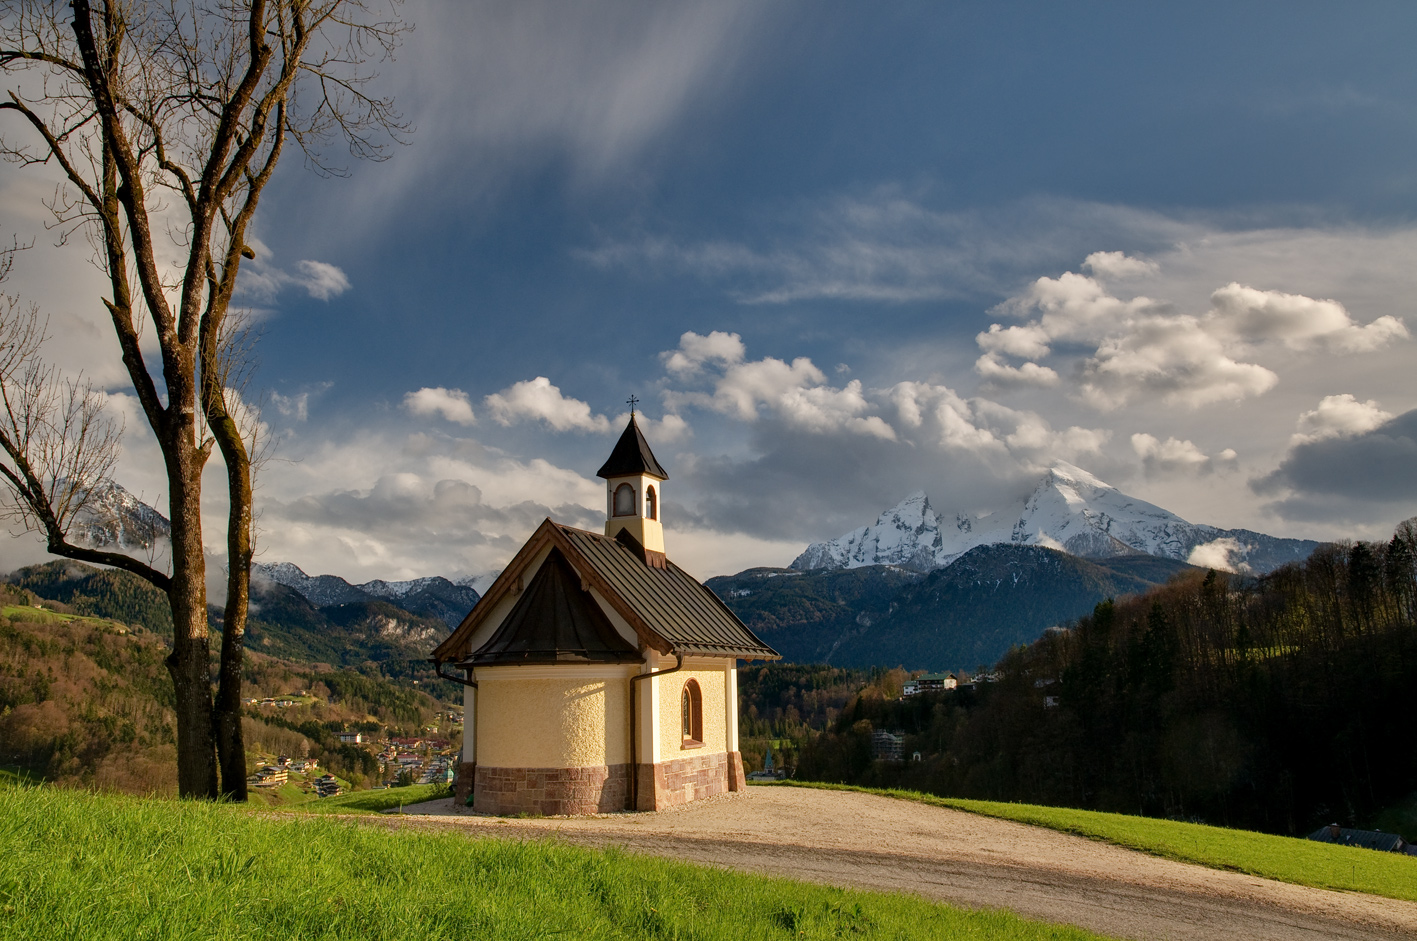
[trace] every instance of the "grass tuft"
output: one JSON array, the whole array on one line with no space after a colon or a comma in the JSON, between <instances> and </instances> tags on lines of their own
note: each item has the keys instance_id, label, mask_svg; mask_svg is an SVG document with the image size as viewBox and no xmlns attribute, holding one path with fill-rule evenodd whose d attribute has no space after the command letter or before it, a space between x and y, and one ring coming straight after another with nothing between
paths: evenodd
<instances>
[{"instance_id":1,"label":"grass tuft","mask_svg":"<svg viewBox=\"0 0 1417 941\"><path fill-rule=\"evenodd\" d=\"M1166 858L1312 887L1362 892L1409 901L1417 901L1417 857L1321 843L1303 839L1185 822L1076 809L942 797L912 791L880 789L824 783L790 781L781 785L863 792L950 808L1076 834Z\"/></svg>"},{"instance_id":2,"label":"grass tuft","mask_svg":"<svg viewBox=\"0 0 1417 941\"><path fill-rule=\"evenodd\" d=\"M1099 937L1079 929L1027 921L1007 912L966 912L908 896L850 891L701 867L613 851L594 851L554 843L473 839L461 834L390 832L331 816L252 814L236 806L89 794L61 789L12 787L0 792L0 939L107 941L112 938L169 939L364 939L370 941L567 938L586 939L884 939L945 938L981 941L1082 941Z\"/></svg>"}]
</instances>

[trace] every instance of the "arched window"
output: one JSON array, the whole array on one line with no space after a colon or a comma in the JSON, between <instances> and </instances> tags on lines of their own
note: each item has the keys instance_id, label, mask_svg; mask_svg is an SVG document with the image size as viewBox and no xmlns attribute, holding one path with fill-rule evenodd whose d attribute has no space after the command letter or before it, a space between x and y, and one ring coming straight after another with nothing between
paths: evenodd
<instances>
[{"instance_id":1,"label":"arched window","mask_svg":"<svg viewBox=\"0 0 1417 941\"><path fill-rule=\"evenodd\" d=\"M635 496L634 489L629 483L624 483L618 486L614 492L613 509L613 515L619 517L635 515Z\"/></svg>"},{"instance_id":2,"label":"arched window","mask_svg":"<svg viewBox=\"0 0 1417 941\"><path fill-rule=\"evenodd\" d=\"M646 490L645 511L645 518L650 519L657 519L657 495L654 485L648 485Z\"/></svg>"},{"instance_id":3,"label":"arched window","mask_svg":"<svg viewBox=\"0 0 1417 941\"><path fill-rule=\"evenodd\" d=\"M703 743L702 706L702 698L699 685L695 679L690 679L685 683L681 699L681 721L683 740L682 747L700 747Z\"/></svg>"}]
</instances>

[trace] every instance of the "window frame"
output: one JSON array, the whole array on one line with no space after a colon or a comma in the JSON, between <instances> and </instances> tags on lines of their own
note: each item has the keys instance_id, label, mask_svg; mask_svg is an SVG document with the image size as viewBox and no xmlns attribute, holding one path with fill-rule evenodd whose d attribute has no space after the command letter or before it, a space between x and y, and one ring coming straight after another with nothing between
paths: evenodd
<instances>
[{"instance_id":1,"label":"window frame","mask_svg":"<svg viewBox=\"0 0 1417 941\"><path fill-rule=\"evenodd\" d=\"M686 749L704 747L703 734L703 721L702 692L698 681L691 677L684 684L681 694L681 732L682 736L681 747Z\"/></svg>"},{"instance_id":2,"label":"window frame","mask_svg":"<svg viewBox=\"0 0 1417 941\"><path fill-rule=\"evenodd\" d=\"M651 484L646 486L645 497L645 519L657 520L658 516L657 512L658 508L657 492L655 487Z\"/></svg>"},{"instance_id":3,"label":"window frame","mask_svg":"<svg viewBox=\"0 0 1417 941\"><path fill-rule=\"evenodd\" d=\"M625 482L616 487L612 493L611 506L612 517L617 518L635 517L637 513L637 496L635 492L635 488L632 484ZM621 492L627 490L630 495L628 503L628 512L620 512L620 503L619 496Z\"/></svg>"}]
</instances>

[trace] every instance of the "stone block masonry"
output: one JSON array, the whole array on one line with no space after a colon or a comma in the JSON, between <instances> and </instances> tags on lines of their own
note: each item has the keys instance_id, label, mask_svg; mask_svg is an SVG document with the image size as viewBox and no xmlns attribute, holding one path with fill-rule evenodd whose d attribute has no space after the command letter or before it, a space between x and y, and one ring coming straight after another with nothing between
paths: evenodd
<instances>
[{"instance_id":1,"label":"stone block masonry","mask_svg":"<svg viewBox=\"0 0 1417 941\"><path fill-rule=\"evenodd\" d=\"M605 813L628 810L630 801L630 765L572 768L495 768L463 763L459 768L455 792L458 802L465 802L470 789L474 797L473 808L476 812L499 815L532 814L551 816ZM701 755L652 765L638 765L638 811L655 811L747 787L740 752Z\"/></svg>"},{"instance_id":2,"label":"stone block masonry","mask_svg":"<svg viewBox=\"0 0 1417 941\"><path fill-rule=\"evenodd\" d=\"M731 791L730 754L720 752L638 767L638 809L643 811L663 809Z\"/></svg>"},{"instance_id":3,"label":"stone block masonry","mask_svg":"<svg viewBox=\"0 0 1417 941\"><path fill-rule=\"evenodd\" d=\"M496 768L477 766L474 773L473 808L476 812L500 815L529 814L552 815L579 815L623 811L628 804L629 766L624 763L610 766L571 768Z\"/></svg>"}]
</instances>

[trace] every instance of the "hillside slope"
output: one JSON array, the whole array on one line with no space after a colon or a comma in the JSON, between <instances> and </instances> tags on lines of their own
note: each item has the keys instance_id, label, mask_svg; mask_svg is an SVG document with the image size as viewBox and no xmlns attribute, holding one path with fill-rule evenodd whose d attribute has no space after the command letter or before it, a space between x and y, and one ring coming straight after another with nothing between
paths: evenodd
<instances>
[{"instance_id":1,"label":"hillside slope","mask_svg":"<svg viewBox=\"0 0 1417 941\"><path fill-rule=\"evenodd\" d=\"M890 614L875 622L863 624L840 642L832 662L844 665L903 665L909 668L972 667L994 664L1010 647L1035 641L1049 626L1061 625L1089 612L1100 600L1143 592L1192 567L1184 563L1150 556L1086 559L1043 547L998 545L974 548L947 568L938 570L898 594Z\"/></svg>"},{"instance_id":2,"label":"hillside slope","mask_svg":"<svg viewBox=\"0 0 1417 941\"><path fill-rule=\"evenodd\" d=\"M176 792L176 762L172 684L164 663L168 640L144 627L78 614L67 604L41 599L22 589L0 585L0 763L57 783L143 794ZM259 752L311 755L344 778L360 780L378 770L369 753L340 743L334 729L394 729L418 735L443 707L418 687L394 684L378 674L293 663L251 652L246 659L246 698L283 698L292 702L287 707L247 706L244 728L250 757Z\"/></svg>"},{"instance_id":3,"label":"hillside slope","mask_svg":"<svg viewBox=\"0 0 1417 941\"><path fill-rule=\"evenodd\" d=\"M706 582L744 622L791 663L827 663L842 667L903 666L912 669L956 669L993 663L1013 645L1035 641L1049 626L1062 624L1086 613L1100 600L1145 591L1192 567L1176 560L1138 554L1088 560L1046 547L1006 545L982 545L964 554L951 565L923 576L896 566L875 566L806 572L783 569L752 569Z\"/></svg>"},{"instance_id":4,"label":"hillside slope","mask_svg":"<svg viewBox=\"0 0 1417 941\"><path fill-rule=\"evenodd\" d=\"M433 677L426 663L429 652L450 630L441 618L415 614L394 603L362 593L348 602L317 607L292 588L263 578L253 581L246 648L295 662L351 666L374 662L389 676ZM165 638L171 638L171 621L166 596L143 580L130 573L61 560L21 569L5 577L10 584L66 605L76 613L141 626ZM214 607L209 611L213 630L222 630L222 610Z\"/></svg>"}]
</instances>

